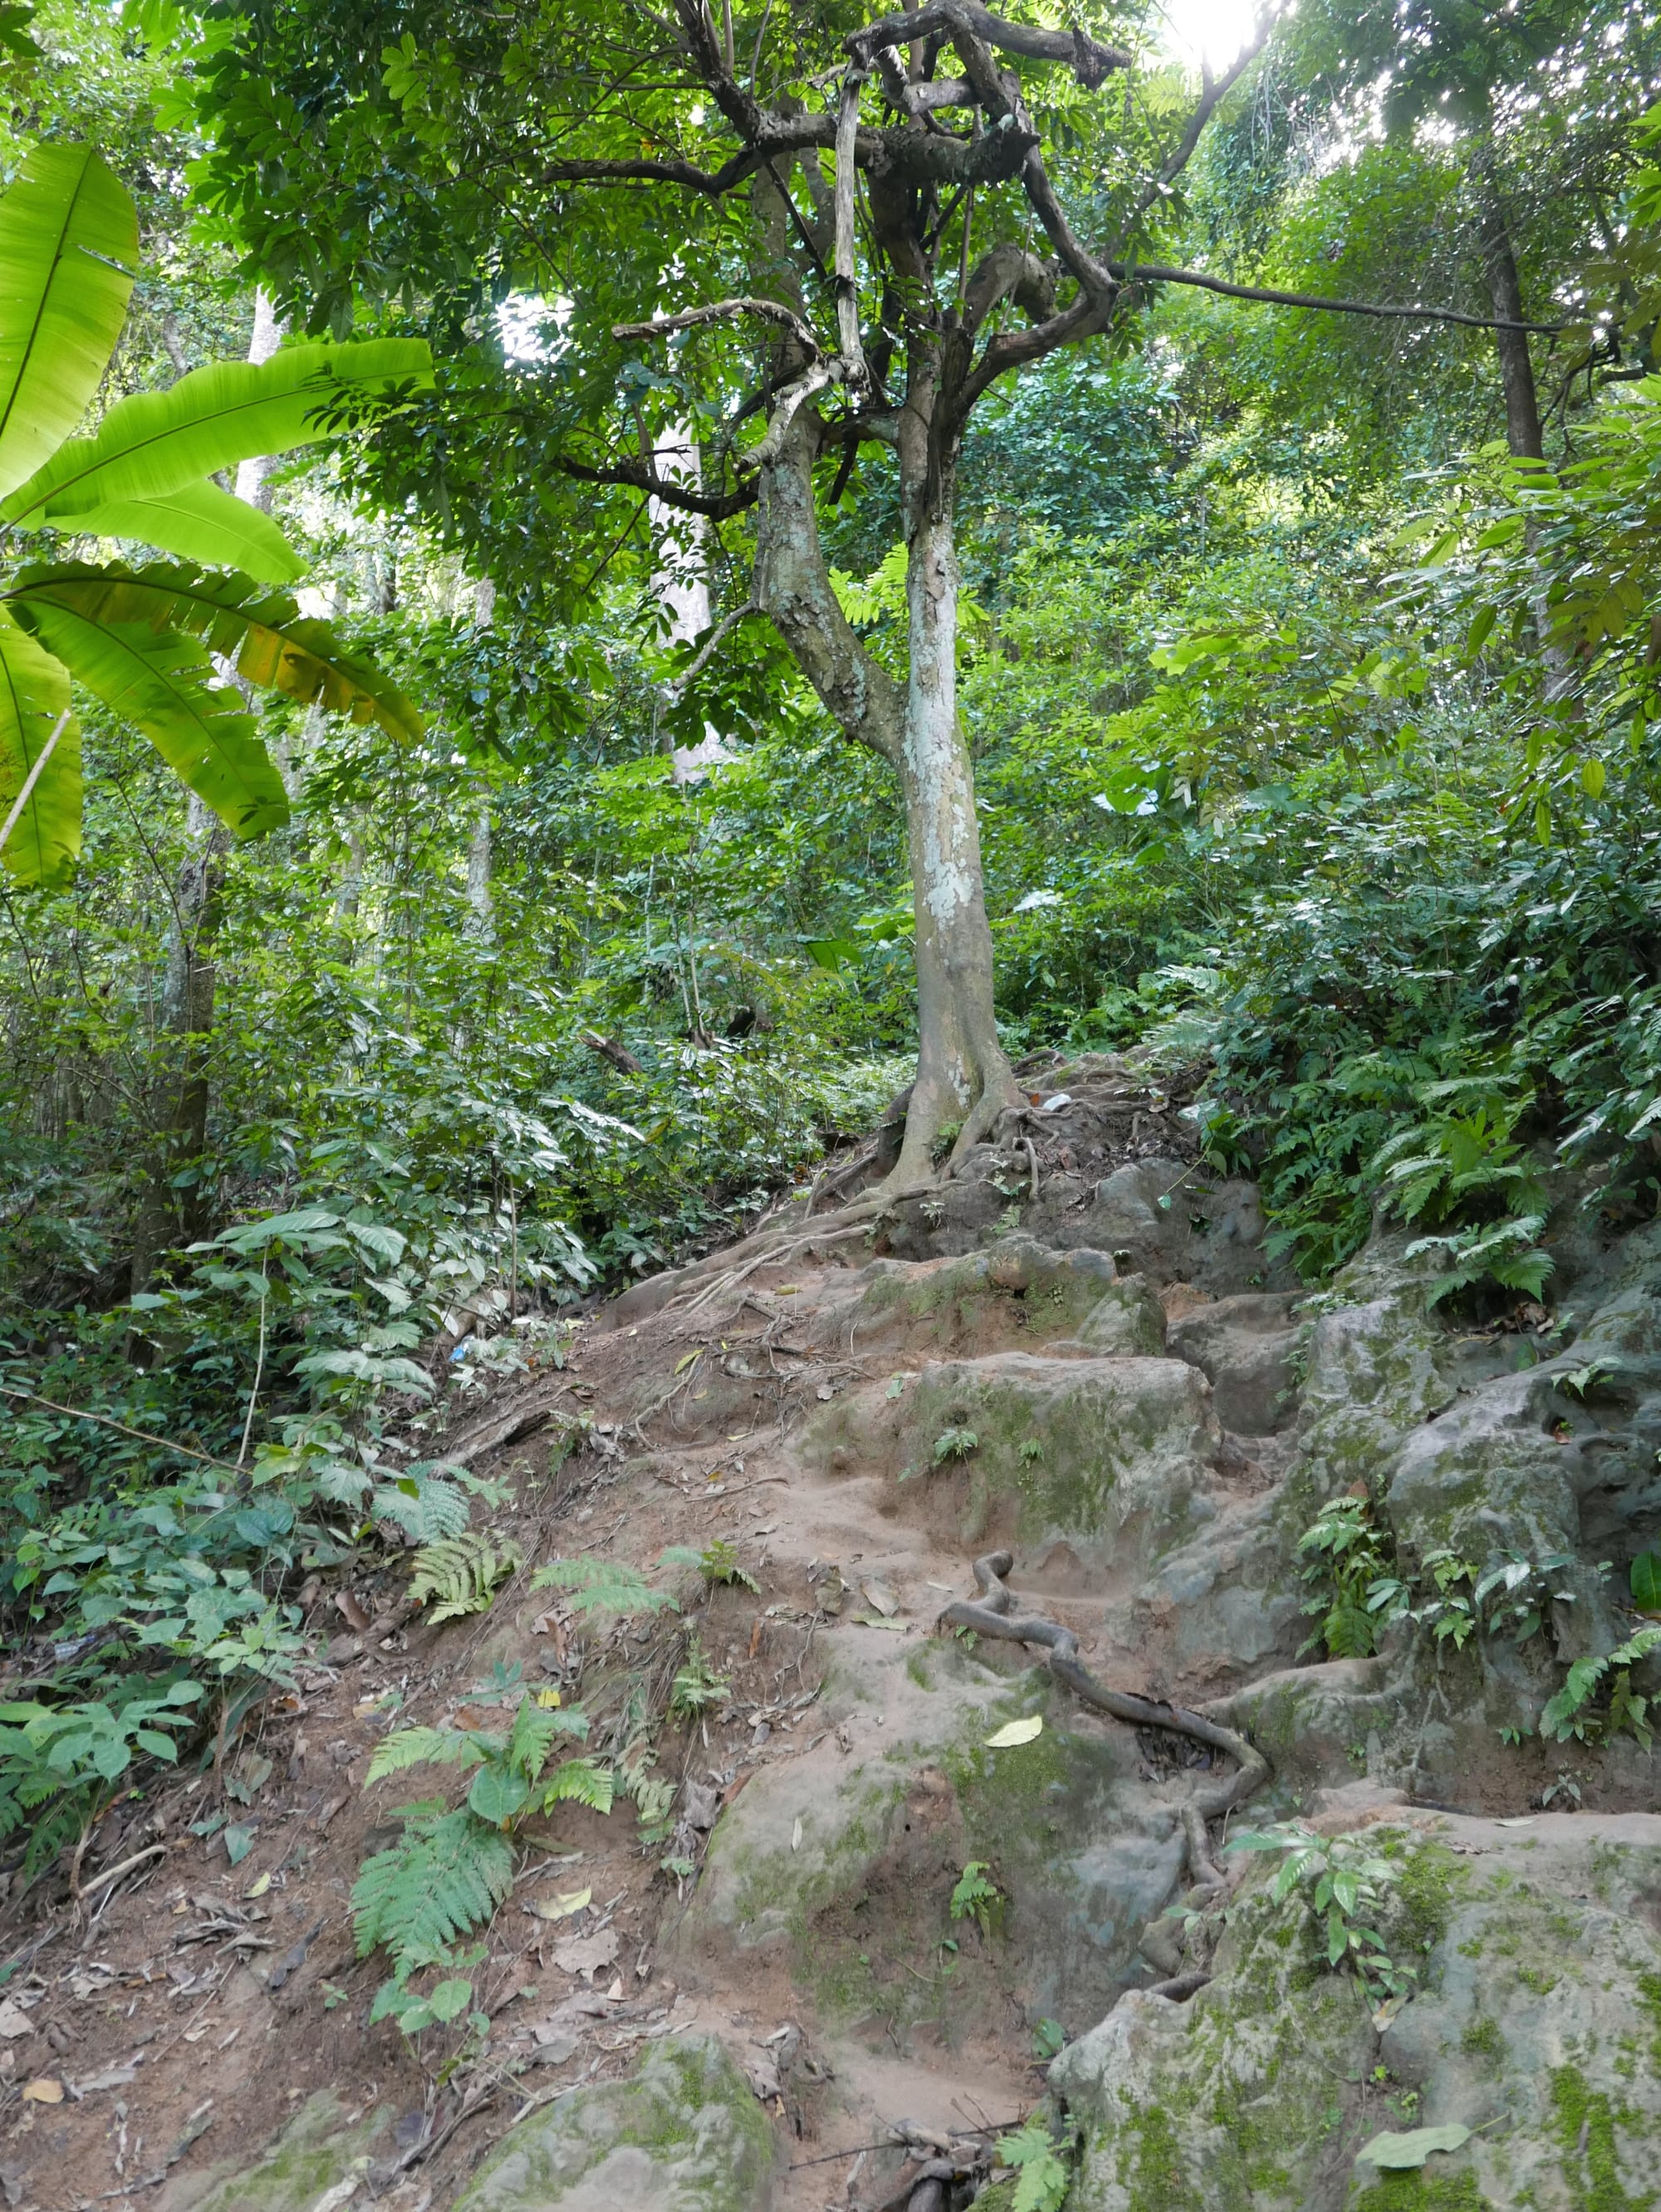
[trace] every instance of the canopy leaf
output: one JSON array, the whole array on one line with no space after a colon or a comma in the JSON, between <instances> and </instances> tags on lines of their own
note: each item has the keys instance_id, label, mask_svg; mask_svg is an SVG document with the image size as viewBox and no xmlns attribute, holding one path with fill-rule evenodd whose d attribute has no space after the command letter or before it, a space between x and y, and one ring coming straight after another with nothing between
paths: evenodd
<instances>
[{"instance_id":1,"label":"canopy leaf","mask_svg":"<svg viewBox=\"0 0 1661 2212\"><path fill-rule=\"evenodd\" d=\"M67 603L44 592L9 595L10 608L37 640L106 706L142 731L175 773L241 839L260 834L287 821L289 808L280 777L256 733L256 725L234 688L216 681L213 663L197 640L175 629L155 628L142 619L112 620L71 598Z\"/></svg>"},{"instance_id":2,"label":"canopy leaf","mask_svg":"<svg viewBox=\"0 0 1661 2212\"><path fill-rule=\"evenodd\" d=\"M71 699L68 671L9 618L0 613L0 821L9 817L32 769ZM55 887L68 879L80 853L82 808L81 733L73 718L63 729L3 850L3 864L19 883Z\"/></svg>"},{"instance_id":3,"label":"canopy leaf","mask_svg":"<svg viewBox=\"0 0 1661 2212\"><path fill-rule=\"evenodd\" d=\"M158 563L141 568L66 563L25 569L0 598L27 627L39 634L42 608L58 606L91 624L118 627L137 623L158 633L172 629L201 641L210 653L233 663L237 673L255 686L364 722L373 720L395 738L415 738L425 726L415 706L371 665L347 652L327 622L300 617L292 599L264 592L246 575L221 575Z\"/></svg>"},{"instance_id":4,"label":"canopy leaf","mask_svg":"<svg viewBox=\"0 0 1661 2212\"><path fill-rule=\"evenodd\" d=\"M76 426L100 384L124 320L138 248L136 215L130 195L99 156L86 147L52 144L35 148L0 201L0 492L8 492L37 471Z\"/></svg>"},{"instance_id":5,"label":"canopy leaf","mask_svg":"<svg viewBox=\"0 0 1661 2212\"><path fill-rule=\"evenodd\" d=\"M113 501L73 517L76 530L107 537L139 539L191 561L237 568L262 583L290 583L304 573L305 563L270 515L204 479L155 496Z\"/></svg>"},{"instance_id":6,"label":"canopy leaf","mask_svg":"<svg viewBox=\"0 0 1661 2212\"><path fill-rule=\"evenodd\" d=\"M112 502L165 495L250 457L278 453L333 434L365 398L401 385L421 389L431 383L430 355L423 340L385 339L339 346L318 343L285 349L262 363L221 362L194 370L164 392L137 392L112 406L94 436L70 441L0 505L0 518L31 527L75 519Z\"/></svg>"}]
</instances>

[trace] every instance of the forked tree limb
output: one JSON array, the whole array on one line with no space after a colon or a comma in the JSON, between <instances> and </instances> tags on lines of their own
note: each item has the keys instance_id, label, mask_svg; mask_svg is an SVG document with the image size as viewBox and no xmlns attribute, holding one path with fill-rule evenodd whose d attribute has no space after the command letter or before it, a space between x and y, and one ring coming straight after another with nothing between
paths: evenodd
<instances>
[{"instance_id":1,"label":"forked tree limb","mask_svg":"<svg viewBox=\"0 0 1661 2212\"><path fill-rule=\"evenodd\" d=\"M980 1597L974 1601L955 1601L938 1615L941 1624L997 1639L1038 1646L1047 1651L1050 1671L1089 1708L1134 1726L1163 1729L1224 1753L1236 1763L1234 1770L1196 1788L1182 1817L1192 1880L1209 1887L1220 1885L1223 1878L1211 1856L1205 1824L1249 1798L1270 1776L1268 1762L1246 1737L1190 1709L1107 1687L1095 1678L1080 1660L1077 1635L1066 1626L1038 1615L1016 1614L1015 1597L1003 1581L1014 1565L1009 1552L995 1552L975 1559L972 1569Z\"/></svg>"}]
</instances>

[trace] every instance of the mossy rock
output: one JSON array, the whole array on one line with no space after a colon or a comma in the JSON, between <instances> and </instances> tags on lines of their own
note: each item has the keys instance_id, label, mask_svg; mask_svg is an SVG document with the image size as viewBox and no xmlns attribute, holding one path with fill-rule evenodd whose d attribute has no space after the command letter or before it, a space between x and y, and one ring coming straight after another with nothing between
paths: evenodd
<instances>
[{"instance_id":1,"label":"mossy rock","mask_svg":"<svg viewBox=\"0 0 1661 2212\"><path fill-rule=\"evenodd\" d=\"M1397 1869L1377 1923L1392 1958L1416 1972L1416 1991L1379 2033L1354 1977L1326 1967L1319 1925L1297 1894L1276 1906L1267 1864L1258 1869L1232 1905L1210 1984L1185 2007L1135 1992L1052 2066L1050 2079L1086 2130L1085 2158L1069 2212L1297 2212L1315 2203L1360 2212L1642 2212L1658 2202L1654 2173L1661 2138L1661 1948L1651 1917L1661 1874L1661 1818L1636 1815L1543 1815L1520 1829L1461 1817L1373 1826L1353 1840ZM1467 2142L1413 2173L1380 2175L1355 2155L1374 2134L1452 2124L1471 2130Z\"/></svg>"},{"instance_id":2,"label":"mossy rock","mask_svg":"<svg viewBox=\"0 0 1661 2212\"><path fill-rule=\"evenodd\" d=\"M716 2039L689 2034L649 2045L632 2073L623 2079L573 2089L512 2129L455 2203L454 2212L767 2212L777 2154L771 2129L748 2081Z\"/></svg>"},{"instance_id":3,"label":"mossy rock","mask_svg":"<svg viewBox=\"0 0 1661 2212\"><path fill-rule=\"evenodd\" d=\"M675 1948L691 1965L761 1950L775 1954L836 2032L904 2035L918 2027L951 2045L972 2014L990 2016L1017 2000L1029 2017L1054 2016L1075 2030L1088 2027L1137 1972L1140 1934L1173 1893L1183 1861L1177 1796L1143 1781L1134 1737L1088 1717L1044 1669L1000 1670L949 1638L926 1646L928 1666L917 1668L887 1639L858 1665L857 1703L884 1714L881 1736L856 1723L860 1748L828 1780L823 1765L787 1762L760 1772L719 1822ZM985 1863L1006 1904L991 1935L950 1914L951 1891L970 1860ZM1036 1713L1046 1722L1036 1741L995 1752L985 1740L1009 1719ZM849 1661L842 1657L821 1699L827 1722L853 1709Z\"/></svg>"},{"instance_id":4,"label":"mossy rock","mask_svg":"<svg viewBox=\"0 0 1661 2212\"><path fill-rule=\"evenodd\" d=\"M1163 1309L1139 1277L1121 1280L1111 1256L1088 1248L1062 1253L1018 1233L985 1250L923 1263L878 1261L868 1270L857 1297L838 1304L817 1327L821 1339L868 1352L888 1346L898 1355L982 1352L1000 1348L1075 1340L1095 1352L1156 1355L1165 1348Z\"/></svg>"},{"instance_id":5,"label":"mossy rock","mask_svg":"<svg viewBox=\"0 0 1661 2212\"><path fill-rule=\"evenodd\" d=\"M239 2170L221 2162L202 2176L177 2177L156 2201L159 2212L310 2212L319 2197L369 2164L377 2141L388 2124L391 2113L379 2110L353 2122L334 2092L324 2091L309 2097L258 2163Z\"/></svg>"},{"instance_id":6,"label":"mossy rock","mask_svg":"<svg viewBox=\"0 0 1661 2212\"><path fill-rule=\"evenodd\" d=\"M1214 1462L1222 1444L1203 1376L1179 1361L1153 1358L1056 1358L1011 1351L980 1358L937 1361L918 1376L850 1395L809 1426L801 1446L803 1457L835 1473L884 1472L894 1484L893 1510L931 1523L968 1547L1008 1541L1023 1548L1065 1540L1085 1564L1142 1572L1215 1517Z\"/></svg>"}]
</instances>

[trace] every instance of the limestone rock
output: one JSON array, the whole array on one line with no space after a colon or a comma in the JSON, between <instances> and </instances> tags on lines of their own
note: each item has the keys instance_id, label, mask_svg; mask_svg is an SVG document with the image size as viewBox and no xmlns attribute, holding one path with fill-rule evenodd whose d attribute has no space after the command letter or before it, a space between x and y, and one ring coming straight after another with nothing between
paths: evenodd
<instances>
[{"instance_id":1,"label":"limestone rock","mask_svg":"<svg viewBox=\"0 0 1661 2212\"><path fill-rule=\"evenodd\" d=\"M1164 1317L1157 1301L1139 1280L1122 1281L1109 1255L1087 1248L1061 1253L1017 1233L982 1249L950 1258L912 1263L881 1259L865 1272L856 1297L836 1302L819 1317L815 1334L827 1348L884 1349L912 1355L969 1355L1078 1337L1094 1352L1159 1353L1164 1347Z\"/></svg>"},{"instance_id":2,"label":"limestone rock","mask_svg":"<svg viewBox=\"0 0 1661 2212\"><path fill-rule=\"evenodd\" d=\"M306 2099L280 2136L253 2164L246 2166L222 2161L201 2172L186 2168L173 2176L154 2201L159 2212L311 2212L320 2198L367 2171L392 2118L390 2109L379 2109L366 2116L350 2116L333 2092L320 2092Z\"/></svg>"},{"instance_id":3,"label":"limestone rock","mask_svg":"<svg viewBox=\"0 0 1661 2212\"><path fill-rule=\"evenodd\" d=\"M951 2042L977 2010L990 2017L1017 1996L1031 2019L1050 2014L1080 2028L1099 2016L1139 1971L1136 1951L1144 1926L1168 1900L1182 1869L1181 1782L1149 1783L1132 1732L1085 1713L1044 1669L1001 1672L949 1639L906 1652L868 1631L870 1651L839 1662L820 1702L825 1723L846 1719L850 1749L829 1790L822 1765L792 1761L763 1770L735 1800L716 1828L700 1881L676 1940L677 1955L690 1964L756 1951L782 1960L834 2029L921 2027ZM950 1892L970 1859L991 1863L1009 1906L996 1948L949 1915ZM1046 1720L1037 1741L993 1752L984 1741L1008 1720L1036 1712ZM943 1968L943 1940L960 1947Z\"/></svg>"},{"instance_id":4,"label":"limestone rock","mask_svg":"<svg viewBox=\"0 0 1661 2212\"><path fill-rule=\"evenodd\" d=\"M1267 1436L1288 1425L1295 1411L1296 1387L1292 1354L1298 1332L1291 1316L1295 1297L1290 1293L1249 1293L1214 1301L1192 1310L1170 1325L1170 1349L1204 1373L1212 1383L1216 1415L1224 1428L1245 1436Z\"/></svg>"},{"instance_id":5,"label":"limestone rock","mask_svg":"<svg viewBox=\"0 0 1661 2212\"><path fill-rule=\"evenodd\" d=\"M1083 2168L1070 2203L1081 2212L1128 2212L1167 2203L1195 2212L1281 2212L1314 2204L1372 2212L1415 2203L1470 2212L1570 2212L1649 2202L1661 2115L1661 2074L1654 2065L1661 1957L1649 1903L1661 1878L1661 1820L1652 1815L1543 1815L1521 1825L1386 1813L1356 1840L1397 1867L1385 1932L1394 1956L1419 1966L1419 1992L1378 2033L1357 1984L1322 1964L1317 1924L1296 1896L1275 1907L1264 1867L1233 1905L1210 1984L1185 2006L1136 1992L1053 2065L1049 2078L1087 2131ZM1447 2124L1473 2130L1459 2149L1433 2154L1422 2175L1384 2179L1355 2155L1377 2133Z\"/></svg>"},{"instance_id":6,"label":"limestone rock","mask_svg":"<svg viewBox=\"0 0 1661 2212\"><path fill-rule=\"evenodd\" d=\"M1216 1516L1210 1486L1221 1437L1203 1377L1180 1361L1151 1358L1063 1358L1010 1352L979 1359L938 1361L894 1395L887 1385L850 1395L803 1437L803 1455L842 1473L885 1469L899 1487L893 1510L949 1520L965 1546L982 1548L1010 1537L1024 1547L1066 1540L1083 1559L1140 1577L1160 1555Z\"/></svg>"},{"instance_id":7,"label":"limestone rock","mask_svg":"<svg viewBox=\"0 0 1661 2212\"><path fill-rule=\"evenodd\" d=\"M776 2154L772 2130L743 2074L715 2038L688 2034L650 2044L633 2073L621 2080L574 2088L511 2129L455 2203L454 2212L768 2212Z\"/></svg>"}]
</instances>

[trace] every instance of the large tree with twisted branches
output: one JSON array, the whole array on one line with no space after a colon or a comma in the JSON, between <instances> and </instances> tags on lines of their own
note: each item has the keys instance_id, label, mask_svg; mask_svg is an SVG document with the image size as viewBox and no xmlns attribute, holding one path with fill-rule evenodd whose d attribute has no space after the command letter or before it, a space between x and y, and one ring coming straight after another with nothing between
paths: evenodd
<instances>
[{"instance_id":1,"label":"large tree with twisted branches","mask_svg":"<svg viewBox=\"0 0 1661 2212\"><path fill-rule=\"evenodd\" d=\"M270 289L316 325L348 319L355 300L403 301L452 369L423 425L386 432L379 456L388 481L458 532L495 575L586 574L639 529L647 503L689 517L727 556L728 605L700 664L750 614L770 622L844 733L889 763L903 791L915 902L919 1058L894 1187L926 1182L942 1127L958 1123L955 1157L984 1136L1019 1096L997 1035L971 757L956 709L955 476L972 410L993 385L1068 345L1124 337L1157 285L1181 283L1294 308L1470 321L1415 305L1336 301L1228 283L1157 258L1207 125L1258 50L1193 90L1151 52L1131 13L1086 6L1063 28L1040 0L1017 22L970 0L937 0L868 22L834 0L761 0L742 17L700 0L503 0L488 9L416 0L217 0L218 51L203 64L209 192ZM873 658L838 605L819 526L870 447L896 475L907 574L908 659L903 683ZM554 301L542 351L504 355L488 307L509 291ZM699 464L668 463L693 434Z\"/></svg>"}]
</instances>

